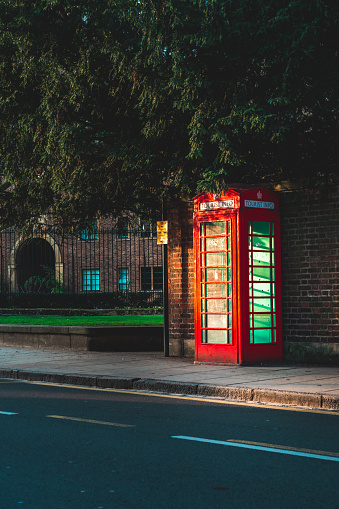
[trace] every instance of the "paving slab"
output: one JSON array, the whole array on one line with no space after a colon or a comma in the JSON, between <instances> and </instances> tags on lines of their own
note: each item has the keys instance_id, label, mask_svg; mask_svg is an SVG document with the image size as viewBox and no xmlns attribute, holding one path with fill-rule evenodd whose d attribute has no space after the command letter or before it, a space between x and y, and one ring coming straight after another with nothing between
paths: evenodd
<instances>
[{"instance_id":1,"label":"paving slab","mask_svg":"<svg viewBox=\"0 0 339 509\"><path fill-rule=\"evenodd\" d=\"M298 365L247 366L194 364L191 359L166 357L160 352L81 352L12 347L0 347L0 378L7 378L42 381L108 388L116 388L196 395L234 400L320 408L339 411L339 367L304 366Z\"/></svg>"}]
</instances>

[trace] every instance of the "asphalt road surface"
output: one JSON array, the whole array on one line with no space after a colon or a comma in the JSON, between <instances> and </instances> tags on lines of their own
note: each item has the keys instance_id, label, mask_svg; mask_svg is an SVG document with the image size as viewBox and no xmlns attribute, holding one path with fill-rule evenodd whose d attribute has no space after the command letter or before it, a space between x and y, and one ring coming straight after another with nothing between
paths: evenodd
<instances>
[{"instance_id":1,"label":"asphalt road surface","mask_svg":"<svg viewBox=\"0 0 339 509\"><path fill-rule=\"evenodd\" d=\"M66 509L155 508L275 508L339 508L339 412L307 411L219 402L193 398L132 393L123 391L89 389L6 380L0 382L0 416L1 450L0 477L0 508Z\"/></svg>"}]
</instances>

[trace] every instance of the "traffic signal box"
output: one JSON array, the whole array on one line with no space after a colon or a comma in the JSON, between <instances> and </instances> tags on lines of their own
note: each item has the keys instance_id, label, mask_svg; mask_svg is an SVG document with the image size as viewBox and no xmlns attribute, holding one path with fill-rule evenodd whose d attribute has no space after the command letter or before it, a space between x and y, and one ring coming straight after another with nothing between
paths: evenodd
<instances>
[{"instance_id":1,"label":"traffic signal box","mask_svg":"<svg viewBox=\"0 0 339 509\"><path fill-rule=\"evenodd\" d=\"M227 190L218 195L206 193L199 194L194 201L194 258L196 267L195 272L195 358L196 362L243 364L282 360L281 290L280 228L279 202L276 194L266 189L261 188L241 189L240 187Z\"/></svg>"}]
</instances>

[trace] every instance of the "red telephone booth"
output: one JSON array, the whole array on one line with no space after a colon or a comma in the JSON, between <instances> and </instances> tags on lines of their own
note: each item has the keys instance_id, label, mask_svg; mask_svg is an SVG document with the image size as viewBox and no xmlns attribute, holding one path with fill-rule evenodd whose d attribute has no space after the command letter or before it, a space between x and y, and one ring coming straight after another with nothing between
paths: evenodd
<instances>
[{"instance_id":1,"label":"red telephone booth","mask_svg":"<svg viewBox=\"0 0 339 509\"><path fill-rule=\"evenodd\" d=\"M235 187L217 195L202 193L195 198L194 211L194 255L196 267L195 290L195 362L215 362L244 364L265 361L282 361L281 292L280 224L278 196L265 188L246 188Z\"/></svg>"}]
</instances>

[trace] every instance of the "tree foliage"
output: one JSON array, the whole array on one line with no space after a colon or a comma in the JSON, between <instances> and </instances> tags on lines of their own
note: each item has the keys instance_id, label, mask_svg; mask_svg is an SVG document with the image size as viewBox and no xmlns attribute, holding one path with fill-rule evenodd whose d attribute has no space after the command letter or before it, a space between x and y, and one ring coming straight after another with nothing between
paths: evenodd
<instances>
[{"instance_id":1,"label":"tree foliage","mask_svg":"<svg viewBox=\"0 0 339 509\"><path fill-rule=\"evenodd\" d=\"M311 182L326 182L336 176L338 165L336 141L338 137L338 4L332 0L174 0L0 0L0 103L1 171L5 182L2 187L0 213L3 222L21 223L50 211L63 223L76 219L83 221L96 215L119 214L122 210L150 211L157 207L164 194L195 193L205 189L217 190L233 182L257 183L299 178Z\"/></svg>"}]
</instances>

